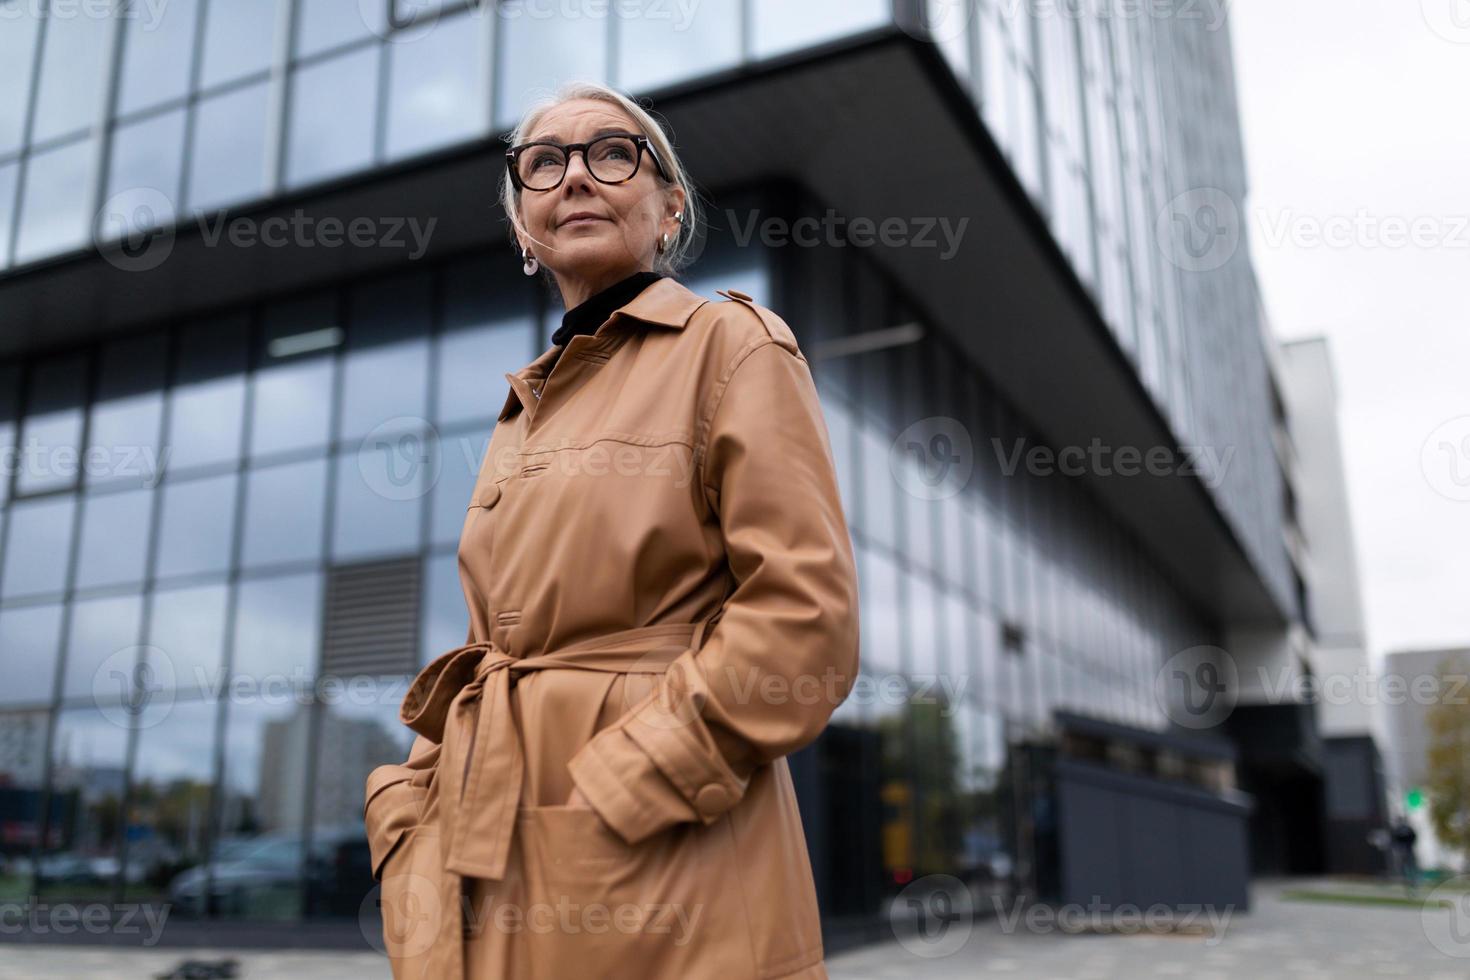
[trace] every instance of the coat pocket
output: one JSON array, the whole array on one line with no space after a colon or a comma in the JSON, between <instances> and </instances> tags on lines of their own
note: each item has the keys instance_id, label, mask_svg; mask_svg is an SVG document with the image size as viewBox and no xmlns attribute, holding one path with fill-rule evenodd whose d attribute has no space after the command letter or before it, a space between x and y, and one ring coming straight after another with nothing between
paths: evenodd
<instances>
[{"instance_id":1,"label":"coat pocket","mask_svg":"<svg viewBox=\"0 0 1470 980\"><path fill-rule=\"evenodd\" d=\"M709 825L684 823L629 846L590 806L521 806L516 827L526 880L524 920L536 958L547 957L559 966L547 975L579 975L589 963L627 964L601 976L630 977L732 978L757 976L741 888L731 886L738 875L729 823L724 818Z\"/></svg>"}]
</instances>

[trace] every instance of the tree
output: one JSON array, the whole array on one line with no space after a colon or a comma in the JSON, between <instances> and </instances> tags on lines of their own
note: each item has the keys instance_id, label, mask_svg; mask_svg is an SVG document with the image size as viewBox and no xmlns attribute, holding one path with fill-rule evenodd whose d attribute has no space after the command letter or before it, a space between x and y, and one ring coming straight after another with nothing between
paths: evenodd
<instances>
[{"instance_id":1,"label":"tree","mask_svg":"<svg viewBox=\"0 0 1470 980\"><path fill-rule=\"evenodd\" d=\"M1427 790L1430 806L1430 816L1436 835L1445 846L1463 854L1470 851L1470 685L1466 684L1465 664L1446 659L1438 666L1438 696L1427 712L1429 743L1427 755Z\"/></svg>"}]
</instances>

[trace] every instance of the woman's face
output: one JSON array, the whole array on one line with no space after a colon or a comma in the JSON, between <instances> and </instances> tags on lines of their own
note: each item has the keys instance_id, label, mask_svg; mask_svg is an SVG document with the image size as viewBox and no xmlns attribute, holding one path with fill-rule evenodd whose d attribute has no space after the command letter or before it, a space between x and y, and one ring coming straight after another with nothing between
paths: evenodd
<instances>
[{"instance_id":1,"label":"woman's face","mask_svg":"<svg viewBox=\"0 0 1470 980\"><path fill-rule=\"evenodd\" d=\"M646 152L633 179L621 184L604 184L590 176L582 152L571 156L562 185L548 191L520 190L521 219L533 240L519 243L555 274L567 309L635 271L652 269L660 236L667 233L672 244L681 225L672 216L683 207L683 189L663 182L651 157ZM642 132L635 122L619 108L600 101L580 99L566 102L547 112L524 140L553 140L564 144L588 142L605 131ZM570 220L576 215L592 215L590 219Z\"/></svg>"}]
</instances>

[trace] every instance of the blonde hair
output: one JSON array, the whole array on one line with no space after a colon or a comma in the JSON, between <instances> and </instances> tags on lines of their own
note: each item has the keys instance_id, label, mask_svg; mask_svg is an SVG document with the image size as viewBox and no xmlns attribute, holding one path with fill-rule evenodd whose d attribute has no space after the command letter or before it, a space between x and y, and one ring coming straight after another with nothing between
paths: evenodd
<instances>
[{"instance_id":1,"label":"blonde hair","mask_svg":"<svg viewBox=\"0 0 1470 980\"><path fill-rule=\"evenodd\" d=\"M684 192L683 219L676 235L665 250L655 255L654 270L672 276L686 265L703 215L696 189L663 126L654 115L630 97L597 82L575 81L565 84L555 93L533 104L526 112L507 138L508 145L514 146L526 141L527 136L550 110L568 101L584 99L606 103L624 111L647 137L669 178L668 187L680 187ZM520 192L505 172L501 178L501 204L514 230L527 240L542 244L531 235L522 222L519 211ZM656 179L664 180L654 168ZM513 234L511 241L513 248L517 243Z\"/></svg>"}]
</instances>

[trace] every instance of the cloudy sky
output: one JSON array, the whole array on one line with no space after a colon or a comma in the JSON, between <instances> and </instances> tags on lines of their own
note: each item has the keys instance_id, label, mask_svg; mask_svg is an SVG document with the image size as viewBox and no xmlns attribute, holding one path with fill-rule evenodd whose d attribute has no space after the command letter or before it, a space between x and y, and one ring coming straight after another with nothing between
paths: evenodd
<instances>
[{"instance_id":1,"label":"cloudy sky","mask_svg":"<svg viewBox=\"0 0 1470 980\"><path fill-rule=\"evenodd\" d=\"M1470 646L1470 108L1470 0L1235 0L1230 11L1252 193L1246 204L1252 252L1275 333L1285 338L1328 336L1338 380L1344 448L1372 654L1425 646Z\"/></svg>"}]
</instances>

